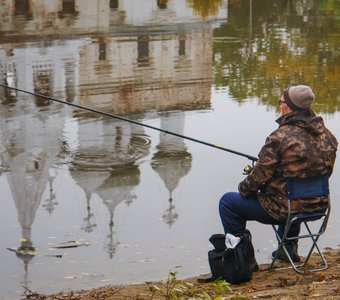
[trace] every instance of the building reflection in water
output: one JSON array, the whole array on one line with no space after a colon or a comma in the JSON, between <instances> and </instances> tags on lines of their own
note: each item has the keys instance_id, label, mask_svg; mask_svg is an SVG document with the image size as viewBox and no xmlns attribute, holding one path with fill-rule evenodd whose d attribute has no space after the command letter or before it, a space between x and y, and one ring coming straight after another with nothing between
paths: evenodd
<instances>
[{"instance_id":1,"label":"building reflection in water","mask_svg":"<svg viewBox=\"0 0 340 300\"><path fill-rule=\"evenodd\" d=\"M161 129L182 133L184 125L184 112L173 115L167 111L206 109L210 107L212 68L212 28L210 23L202 22L182 0L145 2L141 10L135 9L140 0L95 0L72 1L5 0L0 3L1 38L0 45L0 79L1 83L117 114L134 116L140 119L157 118L161 111ZM57 195L59 190L54 190L54 180L57 176L54 159L64 159L57 155L63 152L71 176L83 190L86 207L83 217L82 229L88 233L93 232L97 225L91 207L93 196L99 197L107 209L109 216L105 246L110 258L114 255L118 242L114 218L116 207L124 202L127 206L135 201L135 189L140 183L140 160L149 156L151 143L142 127L124 122L90 115L36 98L28 98L20 93L6 89L1 89L1 139L5 150L0 152L2 166L11 170L7 175L22 232L21 243L17 249L17 256L24 260L26 277L29 263L34 256L35 247L30 234L37 210L40 204L51 214L58 208ZM173 193L182 178L190 171L192 159L182 139L161 134L157 151L152 158L152 167L162 179L169 193L169 207L164 213L164 221L171 226L178 217L173 198ZM77 122L76 147L69 147L69 141L63 135L66 115ZM22 105L38 114L23 114ZM221 14L225 18L225 9Z\"/></svg>"},{"instance_id":2,"label":"building reflection in water","mask_svg":"<svg viewBox=\"0 0 340 300\"><path fill-rule=\"evenodd\" d=\"M152 168L156 171L163 181L169 193L169 206L163 216L163 221L170 226L175 222L178 217L178 214L175 209L173 194L174 190L177 188L181 178L188 174L191 168L192 156L187 150L184 139L168 134L160 133L160 141L157 147L158 151L153 156L151 162ZM179 112L175 113L165 113L161 115L161 129L167 131L172 131L177 133L183 135L185 118L183 112Z\"/></svg>"},{"instance_id":3,"label":"building reflection in water","mask_svg":"<svg viewBox=\"0 0 340 300\"><path fill-rule=\"evenodd\" d=\"M110 220L108 226L109 230L107 236L107 242L105 246L107 252L111 259L116 251L116 248L119 242L114 239L115 230L114 225L114 212L116 208L121 202L125 201L126 205L130 205L134 201L136 197L134 193L134 188L139 185L140 179L140 172L138 166L134 164L129 165L125 165L115 169L111 172L109 177L105 180L101 186L99 186L96 192L103 201L104 205L106 206L110 216Z\"/></svg>"},{"instance_id":4,"label":"building reflection in water","mask_svg":"<svg viewBox=\"0 0 340 300\"><path fill-rule=\"evenodd\" d=\"M49 191L47 197L44 202L42 206L44 207L49 214L50 215L52 215L53 212L58 204L58 203L56 199L56 195L53 188L53 183L55 178L56 178L57 173L54 169L54 173L53 175L49 174L48 179L48 187ZM50 170L50 174L52 171L53 170Z\"/></svg>"},{"instance_id":5,"label":"building reflection in water","mask_svg":"<svg viewBox=\"0 0 340 300\"><path fill-rule=\"evenodd\" d=\"M83 229L87 232L92 232L97 225L94 222L94 216L91 211L91 197L95 194L100 197L107 208L110 216L110 220L108 226L107 243L105 247L111 258L113 257L117 244L114 240L114 210L121 202L125 201L129 206L135 198L134 189L140 183L140 173L138 165L138 161L149 154L150 140L145 136L143 127L120 121L100 117L96 118L84 117L80 116L78 120L77 143L78 147L74 150L72 163L70 166L70 173L78 185L84 190L86 197L87 212L84 219L85 223Z\"/></svg>"},{"instance_id":6,"label":"building reflection in water","mask_svg":"<svg viewBox=\"0 0 340 300\"><path fill-rule=\"evenodd\" d=\"M28 276L28 265L35 255L36 250L32 240L32 228L36 215L37 210L40 205L43 196L49 181L49 186L52 187L54 176L50 176L49 172L55 163L56 155L59 150L59 138L62 134L64 123L64 116L62 107L55 104L49 104L47 109L41 110L30 97L27 98L19 97L17 99L11 98L2 103L0 111L1 119L0 124L1 140L5 151L0 152L1 160L9 171L6 175L8 183L16 209L19 224L21 228L21 233L20 244L17 249L12 249L16 254L24 263L24 278L22 283L25 288L28 288L29 281ZM38 110L39 114L31 113ZM49 206L50 213L54 210Z\"/></svg>"}]
</instances>

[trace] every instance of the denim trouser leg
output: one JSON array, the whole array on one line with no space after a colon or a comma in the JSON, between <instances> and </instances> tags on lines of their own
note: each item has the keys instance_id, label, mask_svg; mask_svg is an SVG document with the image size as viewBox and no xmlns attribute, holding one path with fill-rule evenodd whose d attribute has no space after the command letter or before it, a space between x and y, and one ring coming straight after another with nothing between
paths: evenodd
<instances>
[{"instance_id":1,"label":"denim trouser leg","mask_svg":"<svg viewBox=\"0 0 340 300\"><path fill-rule=\"evenodd\" d=\"M243 232L246 227L246 221L257 221L264 224L279 224L279 222L272 217L263 209L255 195L251 197L242 197L239 193L235 192L230 192L223 195L219 203L219 211L221 219L224 229L225 233L237 234ZM299 234L300 228L300 224L295 224L297 225L292 226L288 233L288 236L295 236ZM279 225L279 232L283 234L284 229L285 225Z\"/></svg>"}]
</instances>

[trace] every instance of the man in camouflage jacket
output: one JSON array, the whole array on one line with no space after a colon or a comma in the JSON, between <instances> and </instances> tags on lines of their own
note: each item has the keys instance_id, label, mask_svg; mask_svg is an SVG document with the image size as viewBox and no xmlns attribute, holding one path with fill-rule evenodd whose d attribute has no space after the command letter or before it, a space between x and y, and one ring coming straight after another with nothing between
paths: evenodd
<instances>
[{"instance_id":1,"label":"man in camouflage jacket","mask_svg":"<svg viewBox=\"0 0 340 300\"><path fill-rule=\"evenodd\" d=\"M337 140L325 126L322 117L316 115L310 108L315 96L309 86L300 85L287 88L284 92L279 102L281 112L281 116L277 121L279 128L270 134L260 152L258 161L251 172L239 185L239 193L227 193L221 198L219 207L221 219L225 232L236 235L245 230L246 221L255 220L265 224L278 224L286 220L288 208L288 203L285 177L304 178L322 175L332 174L337 148ZM326 211L328 204L328 196L313 197L292 202L291 208L292 214L317 212ZM297 236L300 230L300 224L293 226L287 236ZM291 249L293 260L298 261L297 244L292 243ZM281 253L278 258L285 261L285 254ZM280 225L279 231L283 234L284 226Z\"/></svg>"}]
</instances>

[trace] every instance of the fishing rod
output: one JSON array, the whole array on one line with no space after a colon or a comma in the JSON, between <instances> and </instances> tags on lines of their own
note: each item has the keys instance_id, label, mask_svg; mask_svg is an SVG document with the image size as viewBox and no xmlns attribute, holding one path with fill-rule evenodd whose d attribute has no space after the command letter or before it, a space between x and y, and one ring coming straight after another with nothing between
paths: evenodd
<instances>
[{"instance_id":1,"label":"fishing rod","mask_svg":"<svg viewBox=\"0 0 340 300\"><path fill-rule=\"evenodd\" d=\"M109 117L117 119L138 125L151 129L155 130L178 137L185 139L205 145L231 153L247 158L253 162L253 163L259 159L255 157L244 153L243 153L230 149L226 148L194 138L186 136L173 132L149 125L117 115L108 113L104 111L97 110L92 108L76 104L68 102L48 96L37 93L32 92L17 88L6 85L0 83L2 87L34 96L41 97L51 101L71 106Z\"/></svg>"}]
</instances>

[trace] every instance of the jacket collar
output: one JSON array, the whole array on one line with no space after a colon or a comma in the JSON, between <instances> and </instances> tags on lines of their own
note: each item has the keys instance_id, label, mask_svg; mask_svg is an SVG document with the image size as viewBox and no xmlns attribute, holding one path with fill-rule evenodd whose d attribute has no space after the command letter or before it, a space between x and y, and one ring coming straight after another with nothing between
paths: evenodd
<instances>
[{"instance_id":1,"label":"jacket collar","mask_svg":"<svg viewBox=\"0 0 340 300\"><path fill-rule=\"evenodd\" d=\"M288 124L292 124L302 122L306 123L310 119L316 117L315 113L311 110L296 110L298 111L293 111L287 114L280 116L276 121L279 125L280 126Z\"/></svg>"}]
</instances>

